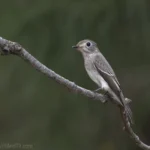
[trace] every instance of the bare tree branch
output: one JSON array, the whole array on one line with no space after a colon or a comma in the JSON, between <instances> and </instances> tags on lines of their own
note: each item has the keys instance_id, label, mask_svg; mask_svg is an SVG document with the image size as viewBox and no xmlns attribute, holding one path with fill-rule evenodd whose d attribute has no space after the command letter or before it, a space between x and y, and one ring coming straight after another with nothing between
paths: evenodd
<instances>
[{"instance_id":1,"label":"bare tree branch","mask_svg":"<svg viewBox=\"0 0 150 150\"><path fill-rule=\"evenodd\" d=\"M89 98L94 100L98 100L104 103L110 99L105 95L104 95L97 93L91 91L81 87L59 75L52 70L48 68L40 62L29 53L20 45L18 43L7 40L1 37L0 38L0 51L1 55L7 55L11 54L19 56L35 68L35 69L44 74L50 78L54 80L58 83L65 86L67 88L71 91L78 94L81 94ZM150 146L149 146L142 142L132 129L127 117L125 114L123 109L121 109L120 108L123 121L125 127L125 131L128 133L138 146L144 150L150 150Z\"/></svg>"}]
</instances>

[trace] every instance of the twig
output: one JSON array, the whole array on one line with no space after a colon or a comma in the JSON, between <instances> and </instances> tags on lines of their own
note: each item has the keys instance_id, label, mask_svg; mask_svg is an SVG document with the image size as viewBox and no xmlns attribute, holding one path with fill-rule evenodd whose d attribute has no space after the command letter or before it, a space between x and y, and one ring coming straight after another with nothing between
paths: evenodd
<instances>
[{"instance_id":1,"label":"twig","mask_svg":"<svg viewBox=\"0 0 150 150\"><path fill-rule=\"evenodd\" d=\"M44 74L50 78L54 80L58 83L65 86L66 87L71 91L78 94L81 94L89 98L94 100L98 100L104 103L110 99L105 95L99 94L86 89L81 87L59 75L52 70L48 68L40 62L29 53L20 45L18 43L7 40L1 37L0 38L0 51L1 55L7 55L11 54L16 55L20 57L26 61L35 68L35 69ZM134 132L131 127L125 114L124 115L124 110L121 110L122 117L126 132L129 134L139 147L143 149L144 150L150 150L150 146L149 146L142 142L139 138Z\"/></svg>"}]
</instances>

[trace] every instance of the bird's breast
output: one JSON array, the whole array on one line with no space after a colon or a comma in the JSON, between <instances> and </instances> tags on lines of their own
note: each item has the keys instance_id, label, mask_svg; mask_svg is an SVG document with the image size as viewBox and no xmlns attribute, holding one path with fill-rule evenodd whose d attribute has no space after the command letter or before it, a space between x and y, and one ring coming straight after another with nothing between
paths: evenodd
<instances>
[{"instance_id":1,"label":"bird's breast","mask_svg":"<svg viewBox=\"0 0 150 150\"><path fill-rule=\"evenodd\" d=\"M90 78L100 87L107 90L109 87L107 83L99 73L95 67L93 62L94 60L94 58L91 58L92 56L91 57L89 56L84 59L85 68Z\"/></svg>"}]
</instances>

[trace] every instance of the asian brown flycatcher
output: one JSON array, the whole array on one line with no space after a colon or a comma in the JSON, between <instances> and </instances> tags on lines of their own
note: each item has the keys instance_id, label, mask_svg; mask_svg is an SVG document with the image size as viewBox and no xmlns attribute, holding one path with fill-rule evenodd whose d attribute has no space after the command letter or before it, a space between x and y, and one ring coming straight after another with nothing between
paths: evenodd
<instances>
[{"instance_id":1,"label":"asian brown flycatcher","mask_svg":"<svg viewBox=\"0 0 150 150\"><path fill-rule=\"evenodd\" d=\"M100 90L106 92L115 102L117 104L122 108L123 108L131 124L132 122L132 113L130 108L126 101L128 99L124 97L124 96L117 78L112 68L108 62L99 50L96 43L94 41L88 40L83 40L79 42L74 46L72 47L74 48L80 52L81 52L84 59L84 65L87 72L90 78L97 84L99 88L97 91Z\"/></svg>"}]
</instances>

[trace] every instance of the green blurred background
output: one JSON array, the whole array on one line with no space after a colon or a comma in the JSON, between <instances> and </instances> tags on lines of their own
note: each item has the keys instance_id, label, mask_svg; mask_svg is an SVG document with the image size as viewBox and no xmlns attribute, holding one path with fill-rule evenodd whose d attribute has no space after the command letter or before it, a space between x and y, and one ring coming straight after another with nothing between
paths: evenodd
<instances>
[{"instance_id":1,"label":"green blurred background","mask_svg":"<svg viewBox=\"0 0 150 150\"><path fill-rule=\"evenodd\" d=\"M16 41L22 45L34 56L46 65L56 72L79 85L92 90L98 88L89 78L86 73L83 66L83 60L80 54L70 47L83 39L88 38L97 42L102 52L111 64L115 71L118 77L125 95L133 100L131 108L132 108L135 122L134 129L145 143L150 144L150 41L150 0L144 0L54 0L0 0L0 36L13 41ZM16 56L8 56L4 57L0 56L0 149L22 149L27 145L26 149L45 150L137 150L139 149L126 133L122 129L123 126L119 112L116 106L108 103L105 106L98 101L93 101L83 96L71 93L65 88L38 72L25 62Z\"/></svg>"}]
</instances>

